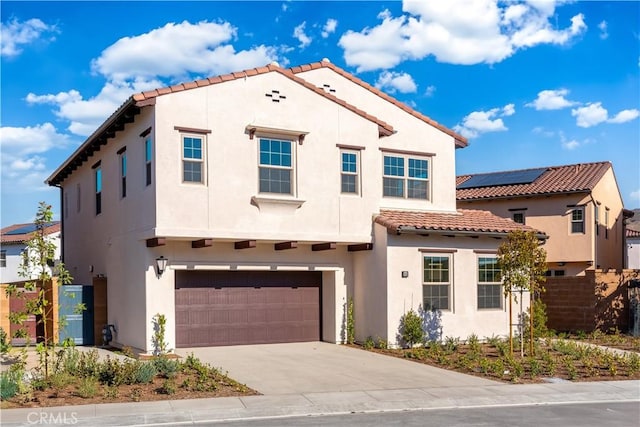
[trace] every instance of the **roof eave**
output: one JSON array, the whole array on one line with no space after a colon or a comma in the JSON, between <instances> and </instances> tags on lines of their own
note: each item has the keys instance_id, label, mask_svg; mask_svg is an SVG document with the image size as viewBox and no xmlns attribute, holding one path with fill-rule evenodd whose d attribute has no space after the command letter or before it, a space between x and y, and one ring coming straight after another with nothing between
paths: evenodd
<instances>
[{"instance_id":1,"label":"roof eave","mask_svg":"<svg viewBox=\"0 0 640 427\"><path fill-rule=\"evenodd\" d=\"M70 174L66 172L73 164L78 162L82 164L92 155L94 151L99 151L99 146L107 143L99 144L96 150L88 153L92 148L91 146L102 138L106 140L112 137L108 135L111 127L115 125L124 118L123 125L134 120L129 120L126 116L127 112L132 108L138 109L142 106L131 96L95 131L69 156L67 160L54 171L44 182L50 186L57 186ZM135 116L140 111L129 111ZM115 129L110 132L116 133L119 129Z\"/></svg>"},{"instance_id":2,"label":"roof eave","mask_svg":"<svg viewBox=\"0 0 640 427\"><path fill-rule=\"evenodd\" d=\"M399 235L404 234L429 234L451 236L459 236L468 237L479 236L495 238L506 238L509 233L510 232L473 230L453 230L431 229L409 226L400 226L394 229L389 229L390 232L393 232ZM535 232L535 235L538 240L544 240L549 239L547 235L539 232Z\"/></svg>"},{"instance_id":3,"label":"roof eave","mask_svg":"<svg viewBox=\"0 0 640 427\"><path fill-rule=\"evenodd\" d=\"M507 195L491 196L468 198L455 198L459 202L484 201L489 200L502 199L529 198L539 196L561 195L566 194L579 194L584 193L588 194L593 190L589 189L585 189L583 190L564 191L552 192L531 193L527 194L515 194Z\"/></svg>"}]
</instances>

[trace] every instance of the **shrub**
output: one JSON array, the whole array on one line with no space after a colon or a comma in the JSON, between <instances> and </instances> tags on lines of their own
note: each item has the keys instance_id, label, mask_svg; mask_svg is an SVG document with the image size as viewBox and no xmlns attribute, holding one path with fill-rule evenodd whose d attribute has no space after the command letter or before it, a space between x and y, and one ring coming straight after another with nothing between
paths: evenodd
<instances>
[{"instance_id":1,"label":"shrub","mask_svg":"<svg viewBox=\"0 0 640 427\"><path fill-rule=\"evenodd\" d=\"M6 400L11 398L18 394L22 372L18 371L8 371L0 373L0 400Z\"/></svg>"},{"instance_id":2,"label":"shrub","mask_svg":"<svg viewBox=\"0 0 640 427\"><path fill-rule=\"evenodd\" d=\"M550 335L550 331L547 327L547 317L546 306L538 296L533 302L533 326L534 338L546 337ZM530 337L530 327L529 312L524 312L522 317L523 327L523 337Z\"/></svg>"},{"instance_id":3,"label":"shrub","mask_svg":"<svg viewBox=\"0 0 640 427\"><path fill-rule=\"evenodd\" d=\"M169 359L163 356L158 356L153 359L153 364L159 374L165 378L170 378L174 376L177 372L179 367L179 363L177 361Z\"/></svg>"},{"instance_id":4,"label":"shrub","mask_svg":"<svg viewBox=\"0 0 640 427\"><path fill-rule=\"evenodd\" d=\"M101 368L97 351L93 350L89 352L79 352L78 350L72 349L69 354L73 354L73 352L77 352L78 356L75 369L75 375L82 377L98 377L100 373ZM71 361L68 363L73 364L73 362ZM70 372L74 372L72 369Z\"/></svg>"},{"instance_id":5,"label":"shrub","mask_svg":"<svg viewBox=\"0 0 640 427\"><path fill-rule=\"evenodd\" d=\"M148 383L152 382L153 378L156 376L157 372L156 368L153 363L146 362L138 364L137 369L135 373L135 383L138 384Z\"/></svg>"},{"instance_id":6,"label":"shrub","mask_svg":"<svg viewBox=\"0 0 640 427\"><path fill-rule=\"evenodd\" d=\"M6 331L2 328L0 326L0 354L7 354L11 348L11 345L9 344L8 335Z\"/></svg>"},{"instance_id":7,"label":"shrub","mask_svg":"<svg viewBox=\"0 0 640 427\"><path fill-rule=\"evenodd\" d=\"M118 398L119 394L119 390L118 387L114 386L107 386L104 391L104 395L105 399L114 399Z\"/></svg>"},{"instance_id":8,"label":"shrub","mask_svg":"<svg viewBox=\"0 0 640 427\"><path fill-rule=\"evenodd\" d=\"M388 349L388 345L387 341L379 337L378 337L376 341L376 348L380 349L384 349L384 350Z\"/></svg>"},{"instance_id":9,"label":"shrub","mask_svg":"<svg viewBox=\"0 0 640 427\"><path fill-rule=\"evenodd\" d=\"M347 307L347 322L346 327L347 343L352 345L355 341L355 326L354 309L354 305L353 300L354 299L350 298Z\"/></svg>"},{"instance_id":10,"label":"shrub","mask_svg":"<svg viewBox=\"0 0 640 427\"><path fill-rule=\"evenodd\" d=\"M363 344L363 348L367 350L371 350L372 349L376 346L375 345L373 338L370 336L368 336L365 340Z\"/></svg>"},{"instance_id":11,"label":"shrub","mask_svg":"<svg viewBox=\"0 0 640 427\"><path fill-rule=\"evenodd\" d=\"M158 390L159 393L164 394L171 395L176 393L177 389L175 382L173 380L167 379L167 381L166 379Z\"/></svg>"},{"instance_id":12,"label":"shrub","mask_svg":"<svg viewBox=\"0 0 640 427\"><path fill-rule=\"evenodd\" d=\"M98 382L95 377L87 377L81 379L79 383L76 387L76 395L83 398L92 398L96 396L98 391Z\"/></svg>"},{"instance_id":13,"label":"shrub","mask_svg":"<svg viewBox=\"0 0 640 427\"><path fill-rule=\"evenodd\" d=\"M422 318L412 309L401 317L400 322L400 333L402 341L410 347L417 343L422 343L424 340L424 331L422 325Z\"/></svg>"}]
</instances>

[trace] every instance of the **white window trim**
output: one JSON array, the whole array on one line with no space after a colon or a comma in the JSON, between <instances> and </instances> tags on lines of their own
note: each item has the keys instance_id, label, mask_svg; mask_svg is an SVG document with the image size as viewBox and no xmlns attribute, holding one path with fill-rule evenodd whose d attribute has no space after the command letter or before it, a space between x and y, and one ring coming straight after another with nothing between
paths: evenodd
<instances>
[{"instance_id":1,"label":"white window trim","mask_svg":"<svg viewBox=\"0 0 640 427\"><path fill-rule=\"evenodd\" d=\"M120 199L124 199L127 197L128 163L127 153L126 148L118 152L119 174L119 195Z\"/></svg>"},{"instance_id":2,"label":"white window trim","mask_svg":"<svg viewBox=\"0 0 640 427\"><path fill-rule=\"evenodd\" d=\"M383 185L382 194L383 198L400 199L421 201L432 202L432 165L433 155L426 153L403 152L395 150L382 150L382 179ZM384 170L384 157L396 157L404 159L404 165L403 169L404 176L399 176L385 175ZM409 159L420 160L427 161L427 179L409 177ZM403 197L384 195L384 178L403 180ZM427 196L425 199L421 198L412 198L408 197L408 184L410 180L419 181L426 181L427 185L426 186Z\"/></svg>"},{"instance_id":3,"label":"white window trim","mask_svg":"<svg viewBox=\"0 0 640 427\"><path fill-rule=\"evenodd\" d=\"M421 250L420 264L422 297L421 301L424 309L427 310L424 306L424 298L425 300L424 289L424 285L447 286L448 288L448 306L445 310L444 308L437 309L443 312L447 312L454 313L454 285L453 287L454 277L454 251L435 251ZM449 260L449 267L448 274L449 272L448 282L426 282L424 279L425 268L424 270L424 259L427 257L437 257L442 258L447 257Z\"/></svg>"},{"instance_id":4,"label":"white window trim","mask_svg":"<svg viewBox=\"0 0 640 427\"><path fill-rule=\"evenodd\" d=\"M180 146L181 154L180 152L181 164L181 183L185 185L206 185L207 181L207 170L206 166L207 152L207 140L205 134L181 132L180 135ZM185 158L184 155L184 148L185 138L200 139L201 141L201 159ZM185 162L194 163L200 163L201 167L201 181L186 181L184 178L184 171Z\"/></svg>"},{"instance_id":5,"label":"white window trim","mask_svg":"<svg viewBox=\"0 0 640 427\"><path fill-rule=\"evenodd\" d=\"M488 254L478 254L476 258L476 310L481 311L505 311L504 302L504 297L500 298L500 303L499 307L493 307L479 308L479 295L478 293L479 285L495 285L499 286L500 293L501 297L503 294L503 286L502 282L480 282L480 259L485 258L496 259L497 257L496 255Z\"/></svg>"},{"instance_id":6,"label":"white window trim","mask_svg":"<svg viewBox=\"0 0 640 427\"><path fill-rule=\"evenodd\" d=\"M340 157L339 161L340 169L340 194L344 196L362 196L362 188L361 165L361 154L360 150L356 149L344 148L339 149ZM356 172L345 172L342 170L343 162L342 158L343 154L354 154L356 157ZM355 176L356 178L356 192L344 192L342 189L342 175Z\"/></svg>"},{"instance_id":7,"label":"white window trim","mask_svg":"<svg viewBox=\"0 0 640 427\"><path fill-rule=\"evenodd\" d=\"M569 214L569 234L584 234L586 233L585 224L585 212L584 207L580 206L575 206L570 209ZM573 212L576 211L580 211L583 218L579 221L574 220L573 217ZM582 231L573 231L573 224L576 223L582 223Z\"/></svg>"}]
</instances>

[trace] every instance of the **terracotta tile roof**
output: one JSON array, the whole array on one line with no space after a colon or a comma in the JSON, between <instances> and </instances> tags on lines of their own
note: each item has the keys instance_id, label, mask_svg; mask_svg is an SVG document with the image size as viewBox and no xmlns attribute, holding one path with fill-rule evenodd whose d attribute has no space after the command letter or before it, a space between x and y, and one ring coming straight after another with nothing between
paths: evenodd
<instances>
[{"instance_id":1,"label":"terracotta tile roof","mask_svg":"<svg viewBox=\"0 0 640 427\"><path fill-rule=\"evenodd\" d=\"M602 162L578 164L548 167L539 177L532 182L527 184L499 185L471 188L457 189L456 196L458 200L474 200L522 196L585 192L592 190L608 170L612 167L611 162ZM463 175L456 178L456 187L464 183L476 175ZM526 169L518 171L507 171L510 172L525 172L533 169Z\"/></svg>"},{"instance_id":2,"label":"terracotta tile roof","mask_svg":"<svg viewBox=\"0 0 640 427\"><path fill-rule=\"evenodd\" d=\"M627 228L626 231L626 237L629 238L640 238L640 231L632 229Z\"/></svg>"},{"instance_id":3,"label":"terracotta tile roof","mask_svg":"<svg viewBox=\"0 0 640 427\"><path fill-rule=\"evenodd\" d=\"M391 232L412 232L419 231L445 233L450 232L454 234L458 233L473 234L505 234L516 230L533 231L541 235L538 231L528 226L516 223L510 219L499 217L487 211L463 209L458 209L456 213L421 212L411 211L381 210L380 214L375 218L375 222L386 227Z\"/></svg>"},{"instance_id":4,"label":"terracotta tile roof","mask_svg":"<svg viewBox=\"0 0 640 427\"><path fill-rule=\"evenodd\" d=\"M461 135L430 118L374 87L362 80L340 68L328 61L324 60L323 61L292 67L289 69L295 74L321 68L328 68L346 78L356 84L368 90L378 96L395 105L404 111L419 119L424 121L451 136L455 139L456 146L460 148L466 147L468 143L467 139Z\"/></svg>"},{"instance_id":5,"label":"terracotta tile roof","mask_svg":"<svg viewBox=\"0 0 640 427\"><path fill-rule=\"evenodd\" d=\"M381 135L391 135L394 130L391 125L377 118L333 95L328 93L294 74L291 70L284 69L275 64L271 64L266 66L208 78L189 83L185 83L135 94L133 95L133 99L139 106L150 105L156 97L171 93L179 92L197 87L207 86L267 73L272 72L276 72L283 75L310 90L322 96L375 123L379 126Z\"/></svg>"},{"instance_id":6,"label":"terracotta tile roof","mask_svg":"<svg viewBox=\"0 0 640 427\"><path fill-rule=\"evenodd\" d=\"M33 223L25 223L21 224L16 224L5 227L0 230L0 240L2 244L20 243L24 242L30 238L33 233L7 234L15 230L18 230L25 227L33 226ZM61 230L61 225L59 221L52 221L49 226L45 227L45 234L50 234L62 231Z\"/></svg>"}]
</instances>

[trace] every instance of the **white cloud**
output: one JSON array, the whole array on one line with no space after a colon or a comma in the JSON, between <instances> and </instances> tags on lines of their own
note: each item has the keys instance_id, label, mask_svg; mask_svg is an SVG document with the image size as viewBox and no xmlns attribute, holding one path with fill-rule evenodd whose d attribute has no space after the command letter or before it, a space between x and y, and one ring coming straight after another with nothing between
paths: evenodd
<instances>
[{"instance_id":1,"label":"white cloud","mask_svg":"<svg viewBox=\"0 0 640 427\"><path fill-rule=\"evenodd\" d=\"M425 91L424 95L427 97L432 97L435 93L437 88L433 85L429 85Z\"/></svg>"},{"instance_id":2,"label":"white cloud","mask_svg":"<svg viewBox=\"0 0 640 427\"><path fill-rule=\"evenodd\" d=\"M512 116L515 112L514 104L508 104L501 108L494 108L488 111L481 111L473 112L463 118L462 123L454 126L454 130L467 138L474 138L483 133L504 131L508 130L501 117Z\"/></svg>"},{"instance_id":3,"label":"white cloud","mask_svg":"<svg viewBox=\"0 0 640 427\"><path fill-rule=\"evenodd\" d=\"M294 37L300 42L299 46L302 50L303 49L311 44L312 39L304 32L306 24L306 21L303 21L303 22L294 28L293 37Z\"/></svg>"},{"instance_id":4,"label":"white cloud","mask_svg":"<svg viewBox=\"0 0 640 427\"><path fill-rule=\"evenodd\" d=\"M607 22L603 20L603 21L598 24L598 28L600 29L600 38L603 39L603 40L608 38L609 37L608 30L608 26Z\"/></svg>"},{"instance_id":5,"label":"white cloud","mask_svg":"<svg viewBox=\"0 0 640 427\"><path fill-rule=\"evenodd\" d=\"M577 126L586 128L591 127L606 121L608 116L607 110L602 107L601 102L597 102L593 103L589 103L585 106L574 109L571 112L572 116L576 117L576 122Z\"/></svg>"},{"instance_id":6,"label":"white cloud","mask_svg":"<svg viewBox=\"0 0 640 427\"><path fill-rule=\"evenodd\" d=\"M519 50L542 44L565 45L587 29L582 14L572 17L570 26L563 29L553 28L555 1L549 1L520 3L502 2L495 0L450 0L441 2L431 1L403 1L403 15L394 18L387 9L379 14L380 24L371 28L367 27L360 31L347 31L340 39L339 44L344 50L344 56L348 65L357 67L357 72L379 69L389 69L406 60L417 60L433 55L438 62L457 64L499 63Z\"/></svg>"},{"instance_id":7,"label":"white cloud","mask_svg":"<svg viewBox=\"0 0 640 427\"><path fill-rule=\"evenodd\" d=\"M576 102L568 100L564 97L570 92L566 89L560 89L556 90L544 90L539 92L537 98L532 102L525 105L534 108L537 110L554 110L566 108L577 104Z\"/></svg>"},{"instance_id":8,"label":"white cloud","mask_svg":"<svg viewBox=\"0 0 640 427\"><path fill-rule=\"evenodd\" d=\"M237 52L233 46L227 43L237 36L237 29L227 22L220 23L204 21L193 24L186 21L178 24L171 23L141 35L122 38L104 50L98 58L92 61L92 69L112 80L150 79L159 76L177 79L184 79L191 73L203 75L215 75L264 65L276 59L277 53L275 48L262 45Z\"/></svg>"},{"instance_id":9,"label":"white cloud","mask_svg":"<svg viewBox=\"0 0 640 427\"><path fill-rule=\"evenodd\" d=\"M625 123L634 120L640 116L640 110L636 109L628 109L618 112L614 117L610 118L607 109L603 108L601 102L595 102L593 103L588 103L586 106L573 109L571 113L576 119L577 126L586 128L598 125L604 122L615 124Z\"/></svg>"},{"instance_id":10,"label":"white cloud","mask_svg":"<svg viewBox=\"0 0 640 427\"><path fill-rule=\"evenodd\" d=\"M66 148L71 142L68 136L57 132L56 128L50 123L46 123L30 127L0 127L1 150L2 190L12 193L46 189L44 181L48 174L45 158L42 154L53 149Z\"/></svg>"},{"instance_id":11,"label":"white cloud","mask_svg":"<svg viewBox=\"0 0 640 427\"><path fill-rule=\"evenodd\" d=\"M561 131L560 136L561 142L562 148L563 148L570 151L576 149L581 145L579 141L575 139L567 139L563 133Z\"/></svg>"},{"instance_id":12,"label":"white cloud","mask_svg":"<svg viewBox=\"0 0 640 427\"><path fill-rule=\"evenodd\" d=\"M321 34L322 37L325 38L329 37L329 35L335 32L338 23L337 19L329 18L323 27Z\"/></svg>"},{"instance_id":13,"label":"white cloud","mask_svg":"<svg viewBox=\"0 0 640 427\"><path fill-rule=\"evenodd\" d=\"M638 118L640 114L640 110L636 109L626 109L628 110L623 110L610 119L607 120L608 123L612 123L617 124L624 123Z\"/></svg>"},{"instance_id":14,"label":"white cloud","mask_svg":"<svg viewBox=\"0 0 640 427\"><path fill-rule=\"evenodd\" d=\"M630 198L636 200L640 200L640 189L633 191L630 193Z\"/></svg>"},{"instance_id":15,"label":"white cloud","mask_svg":"<svg viewBox=\"0 0 640 427\"><path fill-rule=\"evenodd\" d=\"M383 71L380 75L375 84L375 87L388 90L391 93L398 91L402 93L415 93L417 90L417 86L411 75L403 73Z\"/></svg>"},{"instance_id":16,"label":"white cloud","mask_svg":"<svg viewBox=\"0 0 640 427\"><path fill-rule=\"evenodd\" d=\"M533 127L532 131L534 134L538 134L543 136L546 137L552 137L556 134L555 133L554 131L547 130L543 127L539 126L534 128Z\"/></svg>"},{"instance_id":17,"label":"white cloud","mask_svg":"<svg viewBox=\"0 0 640 427\"><path fill-rule=\"evenodd\" d=\"M0 56L11 57L19 55L22 51L22 47L35 42L48 34L47 42L55 40L54 34L60 32L55 25L48 25L39 19L35 18L22 22L18 21L15 17L13 19L6 23L0 23L0 37L2 41L0 51Z\"/></svg>"}]
</instances>

